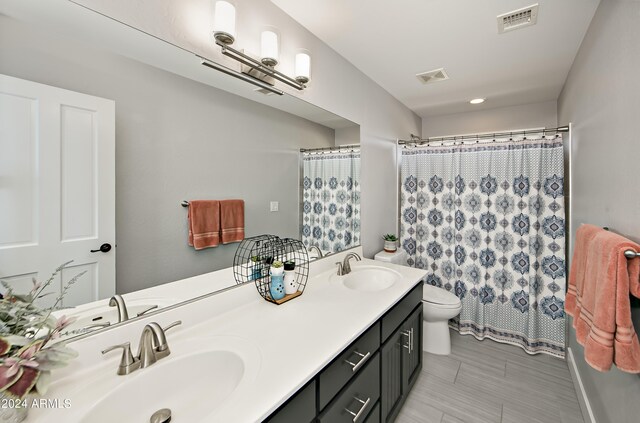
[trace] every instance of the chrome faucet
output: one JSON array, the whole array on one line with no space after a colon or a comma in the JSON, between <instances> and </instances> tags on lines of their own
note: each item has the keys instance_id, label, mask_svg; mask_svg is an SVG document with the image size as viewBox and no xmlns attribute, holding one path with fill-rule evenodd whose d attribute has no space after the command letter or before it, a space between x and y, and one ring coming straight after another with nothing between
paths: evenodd
<instances>
[{"instance_id":1,"label":"chrome faucet","mask_svg":"<svg viewBox=\"0 0 640 423\"><path fill-rule=\"evenodd\" d=\"M123 351L117 373L119 375L126 375L136 370L150 366L160 359L164 358L170 354L170 350L166 338L165 332L170 329L181 324L181 321L175 321L163 329L157 322L152 322L146 325L143 329L139 343L139 349L136 358L132 354L129 342L112 346L102 351L102 355L121 347Z\"/></svg>"},{"instance_id":2,"label":"chrome faucet","mask_svg":"<svg viewBox=\"0 0 640 423\"><path fill-rule=\"evenodd\" d=\"M109 302L109 307L117 307L118 313L118 323L126 321L129 319L127 308L124 300L121 295L115 294L117 295L112 296Z\"/></svg>"},{"instance_id":3,"label":"chrome faucet","mask_svg":"<svg viewBox=\"0 0 640 423\"><path fill-rule=\"evenodd\" d=\"M340 276L346 275L350 273L351 272L351 268L349 260L352 258L356 258L356 261L361 261L361 257L356 253L352 252L346 255L342 263L339 262L335 263L338 265L338 270L337 275Z\"/></svg>"},{"instance_id":4,"label":"chrome faucet","mask_svg":"<svg viewBox=\"0 0 640 423\"><path fill-rule=\"evenodd\" d=\"M147 324L144 328L140 339L139 346L138 357L140 361L140 368L145 368L153 364L157 361L169 355L170 351L166 340L165 331L171 328L181 324L181 321L176 321L163 329L158 323L154 322Z\"/></svg>"},{"instance_id":5,"label":"chrome faucet","mask_svg":"<svg viewBox=\"0 0 640 423\"><path fill-rule=\"evenodd\" d=\"M314 245L313 245L308 248L309 253L312 249L315 249L317 251L318 255L317 259L318 258L322 258L324 257L323 253L320 249L320 248Z\"/></svg>"},{"instance_id":6,"label":"chrome faucet","mask_svg":"<svg viewBox=\"0 0 640 423\"><path fill-rule=\"evenodd\" d=\"M151 311L159 308L159 306L157 305L153 305L144 310L137 313L136 316L137 317L143 316L145 314Z\"/></svg>"}]
</instances>

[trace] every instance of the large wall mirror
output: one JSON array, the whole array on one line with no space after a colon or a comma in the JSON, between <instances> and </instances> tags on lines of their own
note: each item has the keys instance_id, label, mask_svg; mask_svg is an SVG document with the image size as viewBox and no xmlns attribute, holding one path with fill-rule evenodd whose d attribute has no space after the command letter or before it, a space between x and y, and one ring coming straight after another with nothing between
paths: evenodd
<instances>
[{"instance_id":1,"label":"large wall mirror","mask_svg":"<svg viewBox=\"0 0 640 423\"><path fill-rule=\"evenodd\" d=\"M313 149L302 151L301 192L302 205L301 210L301 238L304 246L322 256L360 245L360 150L357 144L344 144L339 146Z\"/></svg>"},{"instance_id":2,"label":"large wall mirror","mask_svg":"<svg viewBox=\"0 0 640 423\"><path fill-rule=\"evenodd\" d=\"M65 0L38 1L6 0L0 7L0 250L0 278L18 292L31 290L33 278L45 281L59 263L74 260L49 286L54 294L39 301L50 306L66 282L79 272L87 272L71 287L62 304L64 314L80 318L71 329L82 335L118 324L117 303L108 301L115 293L124 296L130 318L236 285L230 268L238 243L196 251L187 244L187 210L181 202L199 199L243 199L245 203L245 236L268 234L299 239L309 233L308 246L316 245L326 254L359 244L359 160L359 125L288 94L265 96L251 85L204 67L190 51ZM94 179L101 175L95 160L98 144L83 148L82 130L99 143L104 114L95 111L91 102L78 106L73 93L113 104L114 155L105 158L114 170L111 192L100 192ZM58 119L52 130L39 118L37 90L43 87L59 88ZM105 213L116 229L107 237L92 217L101 200L113 194L115 206ZM38 166L45 151L58 160L55 169L45 174ZM184 290L170 289L174 281L182 281ZM66 250L70 240L79 241L78 247ZM325 166L316 166L320 158L329 158ZM305 192L305 174L313 183ZM212 272L224 272L214 280L207 276ZM271 203L277 203L278 211L271 211ZM102 244L110 244L111 249L101 250ZM76 124L79 132L67 130ZM23 88L36 94L23 94ZM47 210L45 201L53 201Z\"/></svg>"}]
</instances>

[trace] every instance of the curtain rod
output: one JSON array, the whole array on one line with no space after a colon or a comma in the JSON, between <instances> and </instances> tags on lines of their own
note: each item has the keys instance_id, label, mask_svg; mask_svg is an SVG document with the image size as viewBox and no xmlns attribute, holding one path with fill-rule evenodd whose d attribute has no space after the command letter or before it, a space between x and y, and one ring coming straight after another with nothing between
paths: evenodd
<instances>
[{"instance_id":1,"label":"curtain rod","mask_svg":"<svg viewBox=\"0 0 640 423\"><path fill-rule=\"evenodd\" d=\"M349 145L345 145L326 147L314 148L308 149L300 148L300 152L303 153L308 153L332 150L338 151L346 149L351 149L352 151L356 148L360 148L360 144L347 144Z\"/></svg>"},{"instance_id":2,"label":"curtain rod","mask_svg":"<svg viewBox=\"0 0 640 423\"><path fill-rule=\"evenodd\" d=\"M554 128L548 128L507 132L470 135L456 136L434 137L423 139L411 134L411 140L398 140L399 145L413 144L420 145L427 144L430 142L454 141L459 141L487 139L493 139L502 137L522 135L526 138L527 134L543 134L543 137L547 133L562 133L569 132L569 126L567 125Z\"/></svg>"}]
</instances>

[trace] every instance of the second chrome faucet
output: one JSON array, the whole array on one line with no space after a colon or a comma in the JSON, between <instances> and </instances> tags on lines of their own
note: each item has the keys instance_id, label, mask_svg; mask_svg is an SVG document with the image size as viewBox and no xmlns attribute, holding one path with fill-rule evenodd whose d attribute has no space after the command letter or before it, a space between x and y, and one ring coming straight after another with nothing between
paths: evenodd
<instances>
[{"instance_id":1,"label":"second chrome faucet","mask_svg":"<svg viewBox=\"0 0 640 423\"><path fill-rule=\"evenodd\" d=\"M338 270L337 275L340 276L346 275L350 273L351 272L351 268L349 260L352 258L356 258L356 261L361 261L361 257L356 253L351 252L345 255L343 262L335 262L338 266Z\"/></svg>"},{"instance_id":2,"label":"second chrome faucet","mask_svg":"<svg viewBox=\"0 0 640 423\"><path fill-rule=\"evenodd\" d=\"M102 355L119 348L123 349L120 363L117 370L117 375L126 375L139 369L148 367L157 361L169 355L170 351L166 338L165 332L170 329L181 324L181 321L175 321L163 329L157 322L151 322L144 327L140 338L139 345L138 354L134 357L131 352L130 342L125 343L112 346L102 351Z\"/></svg>"}]
</instances>

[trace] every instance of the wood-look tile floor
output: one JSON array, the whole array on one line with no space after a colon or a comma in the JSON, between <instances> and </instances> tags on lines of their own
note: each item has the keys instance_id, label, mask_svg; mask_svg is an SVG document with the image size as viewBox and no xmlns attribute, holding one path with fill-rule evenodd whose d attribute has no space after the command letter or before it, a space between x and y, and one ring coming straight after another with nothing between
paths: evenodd
<instances>
[{"instance_id":1,"label":"wood-look tile floor","mask_svg":"<svg viewBox=\"0 0 640 423\"><path fill-rule=\"evenodd\" d=\"M542 354L530 356L518 347L487 340L479 341L469 335L462 336L452 330L452 353L448 357L424 353L423 369L397 419L398 423L584 423L574 387L566 361Z\"/></svg>"}]
</instances>

